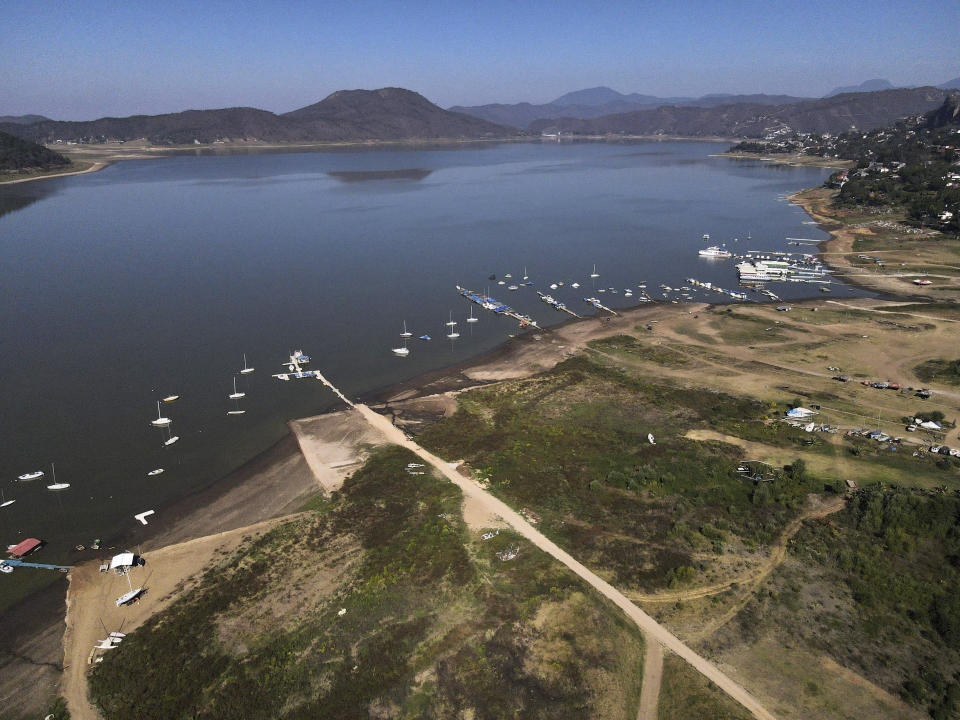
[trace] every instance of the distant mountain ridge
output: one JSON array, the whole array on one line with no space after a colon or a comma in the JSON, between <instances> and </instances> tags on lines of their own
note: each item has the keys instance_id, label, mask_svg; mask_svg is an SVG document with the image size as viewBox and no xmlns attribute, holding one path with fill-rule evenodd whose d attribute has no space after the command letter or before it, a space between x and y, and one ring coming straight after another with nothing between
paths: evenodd
<instances>
[{"instance_id":1,"label":"distant mountain ridge","mask_svg":"<svg viewBox=\"0 0 960 720\"><path fill-rule=\"evenodd\" d=\"M751 103L763 105L775 105L801 101L807 99L795 96L758 94L744 95L712 94L698 98L686 97L660 97L636 93L624 94L606 87L598 87L568 93L546 104L517 103L513 104L491 104L479 106L452 106L449 110L466 114L500 124L521 128L526 128L536 120L565 117L580 118L594 118L641 109L665 106L687 106L710 107L740 103Z\"/></svg>"},{"instance_id":2,"label":"distant mountain ridge","mask_svg":"<svg viewBox=\"0 0 960 720\"><path fill-rule=\"evenodd\" d=\"M30 124L0 123L0 130L38 143L126 141L145 139L154 144L176 145L222 141L245 142L318 142L457 138L472 139L515 136L516 130L480 119L442 109L414 91L398 88L384 88L377 90L336 91L318 103L280 115L268 111L245 107L209 110L188 110L183 112L150 116L143 115L75 122L46 120Z\"/></svg>"},{"instance_id":3,"label":"distant mountain ridge","mask_svg":"<svg viewBox=\"0 0 960 720\"><path fill-rule=\"evenodd\" d=\"M792 131L839 134L854 127L863 130L886 126L905 116L927 112L942 104L947 97L957 93L932 87L911 89L899 89L865 93L848 93L827 98L773 106L766 106L754 103L740 103L709 108L670 106L641 110L589 119L566 118L538 120L530 125L530 131L539 132L551 128L576 134L595 135L609 134L747 137L760 137L775 130L788 128Z\"/></svg>"},{"instance_id":4,"label":"distant mountain ridge","mask_svg":"<svg viewBox=\"0 0 960 720\"><path fill-rule=\"evenodd\" d=\"M871 79L854 86L844 86L835 88L822 97L829 98L839 94L880 91L885 90L895 89L895 87L889 80L883 79Z\"/></svg>"},{"instance_id":5,"label":"distant mountain ridge","mask_svg":"<svg viewBox=\"0 0 960 720\"><path fill-rule=\"evenodd\" d=\"M28 124L50 120L51 119L41 115L27 114L29 115L9 116L0 116L0 124L5 123Z\"/></svg>"}]
</instances>

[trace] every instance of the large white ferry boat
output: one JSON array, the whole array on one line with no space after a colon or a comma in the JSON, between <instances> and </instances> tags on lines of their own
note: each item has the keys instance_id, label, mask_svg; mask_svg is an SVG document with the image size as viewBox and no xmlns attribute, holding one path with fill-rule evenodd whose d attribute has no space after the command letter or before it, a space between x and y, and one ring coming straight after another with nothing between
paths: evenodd
<instances>
[{"instance_id":1,"label":"large white ferry boat","mask_svg":"<svg viewBox=\"0 0 960 720\"><path fill-rule=\"evenodd\" d=\"M728 258L732 257L732 253L729 251L718 246L712 246L699 250L699 255L701 256L713 258Z\"/></svg>"}]
</instances>

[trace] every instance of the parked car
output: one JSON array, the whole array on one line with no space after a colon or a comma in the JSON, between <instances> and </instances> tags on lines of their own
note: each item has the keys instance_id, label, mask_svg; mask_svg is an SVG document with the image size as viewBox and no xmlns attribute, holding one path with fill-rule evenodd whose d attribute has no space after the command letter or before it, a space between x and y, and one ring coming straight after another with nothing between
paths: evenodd
<instances>
[{"instance_id":1,"label":"parked car","mask_svg":"<svg viewBox=\"0 0 960 720\"><path fill-rule=\"evenodd\" d=\"M914 432L917 430L917 426L912 424L906 427L906 431L910 432Z\"/></svg>"}]
</instances>

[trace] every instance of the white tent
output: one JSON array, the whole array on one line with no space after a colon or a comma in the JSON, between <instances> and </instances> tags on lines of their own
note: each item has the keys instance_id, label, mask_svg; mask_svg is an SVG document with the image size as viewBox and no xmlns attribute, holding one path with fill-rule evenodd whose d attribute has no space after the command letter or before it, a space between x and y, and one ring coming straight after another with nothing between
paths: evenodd
<instances>
[{"instance_id":1,"label":"white tent","mask_svg":"<svg viewBox=\"0 0 960 720\"><path fill-rule=\"evenodd\" d=\"M932 421L920 422L920 427L933 430L941 430L942 426L938 422Z\"/></svg>"},{"instance_id":2,"label":"white tent","mask_svg":"<svg viewBox=\"0 0 960 720\"><path fill-rule=\"evenodd\" d=\"M109 567L111 570L119 568L130 567L134 566L135 556L133 552L127 552L116 555L112 558Z\"/></svg>"},{"instance_id":3,"label":"white tent","mask_svg":"<svg viewBox=\"0 0 960 720\"><path fill-rule=\"evenodd\" d=\"M798 407L787 411L786 416L792 418L805 418L813 416L818 414L818 413L810 409L802 407Z\"/></svg>"}]
</instances>

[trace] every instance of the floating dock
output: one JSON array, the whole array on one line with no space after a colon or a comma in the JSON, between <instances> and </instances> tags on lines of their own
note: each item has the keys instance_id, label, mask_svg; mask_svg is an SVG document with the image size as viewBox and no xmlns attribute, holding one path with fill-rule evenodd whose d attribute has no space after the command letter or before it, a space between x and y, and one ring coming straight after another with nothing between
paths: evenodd
<instances>
[{"instance_id":1,"label":"floating dock","mask_svg":"<svg viewBox=\"0 0 960 720\"><path fill-rule=\"evenodd\" d=\"M618 313L600 303L599 299L595 298L584 298L585 302L592 305L599 310L608 312L615 316L619 316Z\"/></svg>"},{"instance_id":2,"label":"floating dock","mask_svg":"<svg viewBox=\"0 0 960 720\"><path fill-rule=\"evenodd\" d=\"M565 312L576 318L580 318L581 317L571 310L562 302L544 293L537 291L537 294L542 301L552 306L556 310Z\"/></svg>"},{"instance_id":3,"label":"floating dock","mask_svg":"<svg viewBox=\"0 0 960 720\"><path fill-rule=\"evenodd\" d=\"M471 302L495 314L510 317L518 321L521 327L525 327L529 326L540 330L540 326L530 316L524 315L514 310L507 305L491 297L481 295L473 291L457 285L456 288L459 294Z\"/></svg>"}]
</instances>

